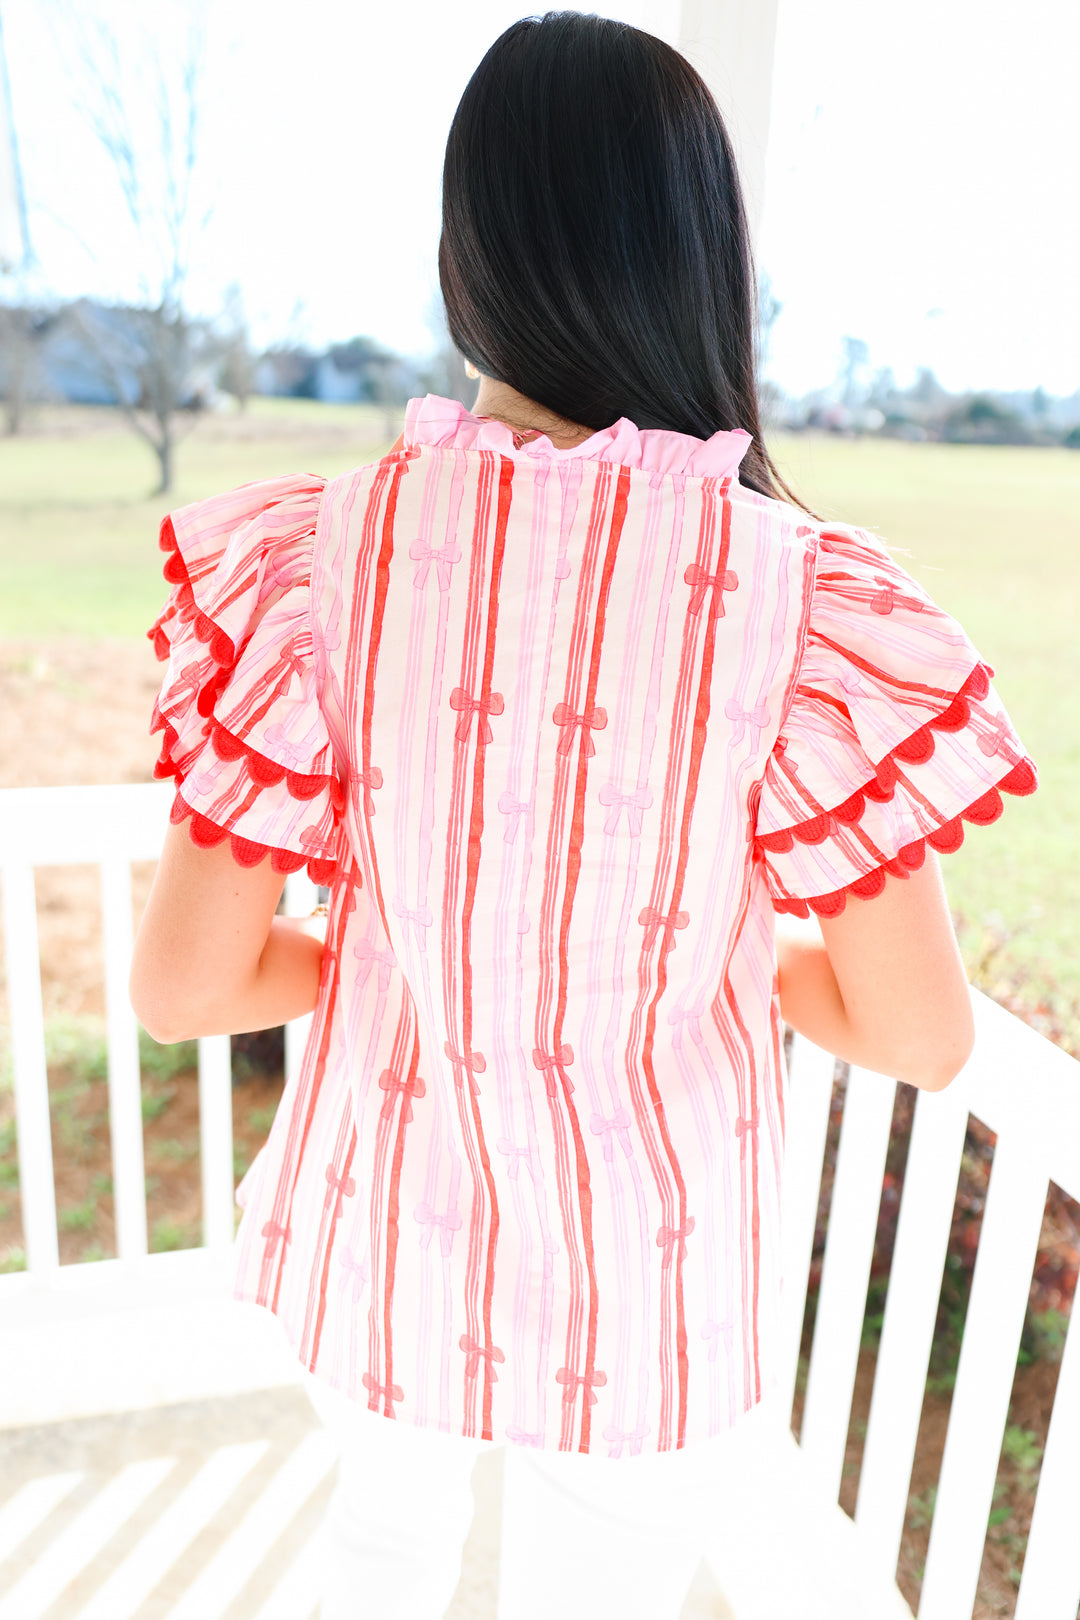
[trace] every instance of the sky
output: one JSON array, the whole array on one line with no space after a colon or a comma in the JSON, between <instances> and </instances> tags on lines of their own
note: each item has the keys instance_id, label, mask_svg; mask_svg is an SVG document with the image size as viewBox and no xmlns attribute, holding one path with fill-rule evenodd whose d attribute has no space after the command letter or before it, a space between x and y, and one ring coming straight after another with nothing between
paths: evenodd
<instances>
[{"instance_id":1,"label":"sky","mask_svg":"<svg viewBox=\"0 0 1080 1620\"><path fill-rule=\"evenodd\" d=\"M145 173L153 180L158 140L156 57L166 78L184 58L192 15L203 16L203 51L189 295L194 307L214 313L236 285L256 343L295 339L317 346L363 332L410 356L429 352L436 340L439 180L445 133L468 76L494 37L525 11L520 0L303 0L0 0L38 289L56 296L136 297L152 282L153 234L132 232L114 173L86 119L94 88L77 45L103 20L117 42L123 93ZM758 262L782 308L772 333L768 373L790 394L828 384L838 373L845 334L867 342L872 368L891 366L901 384L928 365L949 388L1045 389L1063 395L1080 389L1080 212L1075 165L1076 84L1080 67L1080 3L1060 0L916 0L779 0L773 97ZM624 0L624 4L586 6L678 41L679 0Z\"/></svg>"}]
</instances>

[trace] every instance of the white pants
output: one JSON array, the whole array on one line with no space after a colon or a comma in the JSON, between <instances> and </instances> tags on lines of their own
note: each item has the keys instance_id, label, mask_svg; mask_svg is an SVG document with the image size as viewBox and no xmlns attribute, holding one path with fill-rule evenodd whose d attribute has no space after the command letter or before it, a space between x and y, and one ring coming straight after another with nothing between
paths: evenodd
<instances>
[{"instance_id":1,"label":"white pants","mask_svg":"<svg viewBox=\"0 0 1080 1620\"><path fill-rule=\"evenodd\" d=\"M498 1620L676 1620L703 1556L738 1620L909 1620L912 1614L893 1583L870 1566L852 1522L837 1504L822 1503L805 1474L795 1440L773 1406L766 1402L726 1434L680 1451L619 1459L508 1446L505 1453ZM477 1457L490 1443L420 1429L373 1414L309 1377L308 1388L316 1410L342 1444L339 1484L328 1508L322 1620L441 1620L459 1581L462 1549L474 1514L470 1477Z\"/></svg>"}]
</instances>

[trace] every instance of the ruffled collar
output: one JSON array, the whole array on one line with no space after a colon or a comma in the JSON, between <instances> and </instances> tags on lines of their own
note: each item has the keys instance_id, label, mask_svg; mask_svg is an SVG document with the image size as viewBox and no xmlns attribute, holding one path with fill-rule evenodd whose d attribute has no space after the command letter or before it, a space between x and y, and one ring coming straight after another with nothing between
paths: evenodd
<instances>
[{"instance_id":1,"label":"ruffled collar","mask_svg":"<svg viewBox=\"0 0 1080 1620\"><path fill-rule=\"evenodd\" d=\"M720 431L705 440L673 431L639 428L626 417L593 434L577 447L559 449L542 433L524 440L501 421L473 416L459 401L430 394L408 401L404 432L405 448L428 446L439 448L486 449L506 456L559 462L580 459L608 461L658 475L677 473L689 476L727 477L735 473L752 440L750 434L740 429Z\"/></svg>"}]
</instances>

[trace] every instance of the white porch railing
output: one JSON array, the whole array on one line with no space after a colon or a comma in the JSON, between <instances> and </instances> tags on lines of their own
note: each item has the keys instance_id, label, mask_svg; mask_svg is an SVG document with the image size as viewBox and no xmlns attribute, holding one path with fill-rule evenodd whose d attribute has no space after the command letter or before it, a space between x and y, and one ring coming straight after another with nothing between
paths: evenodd
<instances>
[{"instance_id":1,"label":"white porch railing","mask_svg":"<svg viewBox=\"0 0 1080 1620\"><path fill-rule=\"evenodd\" d=\"M0 791L0 866L27 1271L0 1278L0 1425L225 1392L297 1376L263 1312L245 1313L226 1299L234 1199L229 1044L221 1037L199 1042L199 1091L205 1246L178 1254L147 1255L137 1029L126 990L131 944L130 864L159 854L172 791L168 786ZM975 991L977 1042L970 1064L944 1093L917 1098L854 1517L884 1571L896 1568L968 1113L980 1118L997 1137L923 1580L918 1620L960 1620L971 1613L1049 1179L1080 1198L1080 1065ZM33 874L35 865L98 863L102 882L110 1105L118 1259L89 1265L59 1266ZM802 1451L832 1501L838 1497L895 1093L894 1081L853 1070L845 1102L801 1431ZM1066 1338L1016 1610L1016 1620L1076 1620L1080 1597L1080 1328ZM791 1063L784 1213L785 1394L794 1392L834 1071L834 1058L796 1037ZM291 878L286 893L291 912L310 910L313 891L306 879ZM306 1031L294 1025L287 1030L286 1068L297 1063ZM70 1356L72 1329L86 1353Z\"/></svg>"}]
</instances>

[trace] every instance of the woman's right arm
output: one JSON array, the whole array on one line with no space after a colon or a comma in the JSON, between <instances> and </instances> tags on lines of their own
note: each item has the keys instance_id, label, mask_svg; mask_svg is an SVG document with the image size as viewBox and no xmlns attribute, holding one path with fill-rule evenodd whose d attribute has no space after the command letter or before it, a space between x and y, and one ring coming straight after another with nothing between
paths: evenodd
<instances>
[{"instance_id":1,"label":"woman's right arm","mask_svg":"<svg viewBox=\"0 0 1080 1620\"><path fill-rule=\"evenodd\" d=\"M923 867L904 880L888 877L882 893L866 901L849 895L844 911L835 918L801 922L789 917L777 918L777 948L781 1012L786 1022L817 1045L854 1064L934 1092L944 1089L962 1068L972 1050L974 1031L968 984L951 923L936 856L929 851Z\"/></svg>"}]
</instances>

